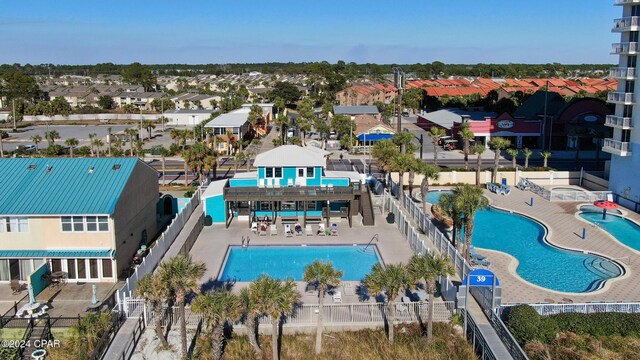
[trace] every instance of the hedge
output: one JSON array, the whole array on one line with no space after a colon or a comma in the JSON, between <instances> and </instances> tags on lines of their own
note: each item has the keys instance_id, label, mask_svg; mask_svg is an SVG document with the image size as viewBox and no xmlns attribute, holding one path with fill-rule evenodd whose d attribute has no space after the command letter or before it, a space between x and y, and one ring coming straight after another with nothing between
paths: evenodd
<instances>
[{"instance_id":1,"label":"hedge","mask_svg":"<svg viewBox=\"0 0 640 360\"><path fill-rule=\"evenodd\" d=\"M565 313L553 315L546 317L540 315L531 307L527 305L518 305L508 309L505 318L506 324L516 340L522 345L530 341L536 340L549 344L554 340L557 333L562 332L572 332L578 334L599 337L605 336L640 337L640 314L616 313L595 313L591 314L575 313Z\"/></svg>"}]
</instances>

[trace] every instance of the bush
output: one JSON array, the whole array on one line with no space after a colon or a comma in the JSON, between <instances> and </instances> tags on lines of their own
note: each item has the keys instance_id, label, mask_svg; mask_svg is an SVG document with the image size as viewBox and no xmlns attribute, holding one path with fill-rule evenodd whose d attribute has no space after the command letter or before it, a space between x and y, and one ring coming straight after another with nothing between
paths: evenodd
<instances>
[{"instance_id":1,"label":"bush","mask_svg":"<svg viewBox=\"0 0 640 360\"><path fill-rule=\"evenodd\" d=\"M541 340L542 336L541 334L542 318L533 307L526 305L518 305L508 309L506 319L507 327L517 341L523 346L528 342L536 340Z\"/></svg>"}]
</instances>

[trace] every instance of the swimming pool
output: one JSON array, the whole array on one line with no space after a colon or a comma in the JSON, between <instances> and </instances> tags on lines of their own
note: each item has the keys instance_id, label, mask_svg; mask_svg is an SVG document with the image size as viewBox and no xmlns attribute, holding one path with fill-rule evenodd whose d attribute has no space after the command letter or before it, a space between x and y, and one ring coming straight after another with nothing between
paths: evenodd
<instances>
[{"instance_id":1,"label":"swimming pool","mask_svg":"<svg viewBox=\"0 0 640 360\"><path fill-rule=\"evenodd\" d=\"M440 198L443 194L450 194L454 192L450 190L436 190L434 191L429 191L427 194L427 202L433 204L439 204Z\"/></svg>"},{"instance_id":2,"label":"swimming pool","mask_svg":"<svg viewBox=\"0 0 640 360\"><path fill-rule=\"evenodd\" d=\"M245 282L253 281L263 274L282 279L290 278L296 281L302 281L305 266L316 260L331 261L335 268L344 272L343 281L360 281L369 273L374 264L382 262L376 246L371 244L365 251L365 245L349 246L279 246L252 246L245 248L238 246L229 246L223 270L217 279L221 281L233 280Z\"/></svg>"},{"instance_id":3,"label":"swimming pool","mask_svg":"<svg viewBox=\"0 0 640 360\"><path fill-rule=\"evenodd\" d=\"M623 269L616 263L606 258L581 252L559 249L545 242L546 230L540 223L524 216L492 208L476 212L474 233L472 241L475 247L495 250L509 254L516 258L519 262L516 272L522 278L536 285L553 290L564 292L590 292L601 288L607 280L614 278L623 274Z\"/></svg>"},{"instance_id":4,"label":"swimming pool","mask_svg":"<svg viewBox=\"0 0 640 360\"><path fill-rule=\"evenodd\" d=\"M584 212L579 214L580 217L588 221L597 225L602 228L623 244L640 252L640 226L634 222L617 215L611 214L609 210L605 220L602 219L602 209L592 212L583 206L579 208Z\"/></svg>"}]
</instances>

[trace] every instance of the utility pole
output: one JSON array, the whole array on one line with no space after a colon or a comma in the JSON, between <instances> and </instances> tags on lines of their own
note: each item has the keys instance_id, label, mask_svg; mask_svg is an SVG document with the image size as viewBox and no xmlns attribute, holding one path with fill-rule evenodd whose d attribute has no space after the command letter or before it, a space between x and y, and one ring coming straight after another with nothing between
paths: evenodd
<instances>
[{"instance_id":1,"label":"utility pole","mask_svg":"<svg viewBox=\"0 0 640 360\"><path fill-rule=\"evenodd\" d=\"M545 96L544 107L544 111L543 128L546 132L547 124L547 103L548 101L549 83L547 79L546 83ZM552 128L550 123L549 125L549 139L548 148L550 151L551 145L551 140ZM543 133L543 144L542 148L545 149L545 139L546 133Z\"/></svg>"},{"instance_id":2,"label":"utility pole","mask_svg":"<svg viewBox=\"0 0 640 360\"><path fill-rule=\"evenodd\" d=\"M397 101L397 133L400 133L402 130L401 120L402 112L402 93L404 88L405 80L405 75L403 71L398 67L393 67L394 75L394 84L398 92Z\"/></svg>"},{"instance_id":3,"label":"utility pole","mask_svg":"<svg viewBox=\"0 0 640 360\"><path fill-rule=\"evenodd\" d=\"M16 121L15 104L15 99L12 99L12 103L13 119L13 132L16 132L17 128L16 125Z\"/></svg>"}]
</instances>

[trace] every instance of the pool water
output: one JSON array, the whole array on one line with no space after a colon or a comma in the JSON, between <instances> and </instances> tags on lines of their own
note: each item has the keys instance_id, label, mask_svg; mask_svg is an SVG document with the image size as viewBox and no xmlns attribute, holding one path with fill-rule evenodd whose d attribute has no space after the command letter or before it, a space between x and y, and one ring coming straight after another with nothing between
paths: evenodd
<instances>
[{"instance_id":1,"label":"pool water","mask_svg":"<svg viewBox=\"0 0 640 360\"><path fill-rule=\"evenodd\" d=\"M453 192L454 191L447 190L444 190L440 191L429 191L427 194L427 202L433 204L439 204L440 198L443 194L452 194Z\"/></svg>"},{"instance_id":2,"label":"pool water","mask_svg":"<svg viewBox=\"0 0 640 360\"><path fill-rule=\"evenodd\" d=\"M602 211L600 208L598 212L583 212L579 214L580 217L592 223L594 223L609 233L619 241L625 245L634 249L640 251L640 225L633 222L620 216L614 215L609 211L608 212L605 220L602 219ZM584 211L584 206L580 209Z\"/></svg>"},{"instance_id":3,"label":"pool water","mask_svg":"<svg viewBox=\"0 0 640 360\"><path fill-rule=\"evenodd\" d=\"M247 248L230 245L224 268L218 279L222 281L233 280L245 282L250 282L265 274L281 279L290 278L296 281L302 281L305 266L316 260L330 261L336 269L343 271L342 281L359 281L364 279L365 275L369 273L374 264L381 262L376 245L370 245L365 251L365 244L356 246L251 246Z\"/></svg>"}]
</instances>

